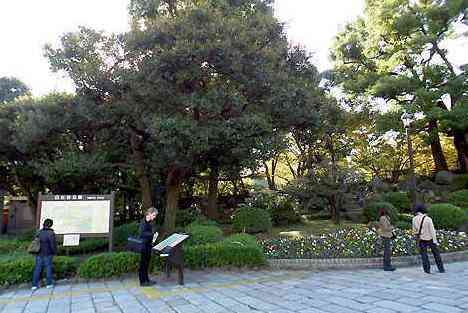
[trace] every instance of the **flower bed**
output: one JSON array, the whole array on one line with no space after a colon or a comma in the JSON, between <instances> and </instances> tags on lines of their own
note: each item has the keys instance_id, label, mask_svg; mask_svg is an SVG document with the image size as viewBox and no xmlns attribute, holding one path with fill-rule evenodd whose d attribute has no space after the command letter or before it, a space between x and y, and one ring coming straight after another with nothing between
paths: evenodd
<instances>
[{"instance_id":1,"label":"flower bed","mask_svg":"<svg viewBox=\"0 0 468 313\"><path fill-rule=\"evenodd\" d=\"M377 233L374 229L360 228L350 228L339 230L333 233L322 235L318 237L311 236L294 239L280 238L276 239L264 240L259 242L263 249L266 257L272 259L301 259L324 258L360 258L377 257L383 255L383 242ZM465 234L447 231L437 231L441 252L450 252L463 250L468 248L467 238ZM396 229L397 237L393 243L393 256L403 256L414 255L418 253L412 231Z\"/></svg>"}]
</instances>

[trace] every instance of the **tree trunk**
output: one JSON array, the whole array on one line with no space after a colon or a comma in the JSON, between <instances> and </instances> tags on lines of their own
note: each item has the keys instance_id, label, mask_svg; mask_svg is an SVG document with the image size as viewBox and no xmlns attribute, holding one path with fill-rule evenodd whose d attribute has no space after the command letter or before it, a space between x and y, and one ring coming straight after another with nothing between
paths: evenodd
<instances>
[{"instance_id":1,"label":"tree trunk","mask_svg":"<svg viewBox=\"0 0 468 313\"><path fill-rule=\"evenodd\" d=\"M207 218L215 220L219 217L218 206L217 208L218 202L218 193L219 171L219 166L216 164L212 164L211 166L209 178L208 195L207 212Z\"/></svg>"},{"instance_id":2,"label":"tree trunk","mask_svg":"<svg viewBox=\"0 0 468 313\"><path fill-rule=\"evenodd\" d=\"M263 164L265 168L265 173L269 189L272 190L276 190L275 174L276 166L276 162L273 158L272 163L271 173L269 168L267 162L263 162Z\"/></svg>"},{"instance_id":3,"label":"tree trunk","mask_svg":"<svg viewBox=\"0 0 468 313\"><path fill-rule=\"evenodd\" d=\"M464 173L468 173L468 129L463 130L465 131L455 130L454 133L454 144L456 148L458 156L458 164L460 172Z\"/></svg>"},{"instance_id":4,"label":"tree trunk","mask_svg":"<svg viewBox=\"0 0 468 313\"><path fill-rule=\"evenodd\" d=\"M180 194L182 187L182 178L181 174L178 169L172 169L169 173L166 182L167 193L166 198L166 208L164 217L163 232L164 235L168 235L172 234L175 230L176 224L176 217L179 204Z\"/></svg>"},{"instance_id":5,"label":"tree trunk","mask_svg":"<svg viewBox=\"0 0 468 313\"><path fill-rule=\"evenodd\" d=\"M135 168L136 175L138 180L142 197L142 202L144 210L153 206L153 197L152 190L149 178L146 171L144 151L142 140L140 136L136 133L132 133L130 139L132 155L133 160Z\"/></svg>"},{"instance_id":6,"label":"tree trunk","mask_svg":"<svg viewBox=\"0 0 468 313\"><path fill-rule=\"evenodd\" d=\"M436 172L448 170L448 166L442 147L438 130L438 125L436 120L430 120L429 122L428 129L431 140L430 143L434 164L434 168Z\"/></svg>"}]
</instances>

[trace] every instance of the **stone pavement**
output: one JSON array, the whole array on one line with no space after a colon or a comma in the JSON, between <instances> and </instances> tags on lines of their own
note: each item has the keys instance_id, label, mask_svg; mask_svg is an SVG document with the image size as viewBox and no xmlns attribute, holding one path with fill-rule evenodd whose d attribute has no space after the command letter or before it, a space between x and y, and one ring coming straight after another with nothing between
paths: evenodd
<instances>
[{"instance_id":1,"label":"stone pavement","mask_svg":"<svg viewBox=\"0 0 468 313\"><path fill-rule=\"evenodd\" d=\"M289 312L310 313L351 313L355 312L378 313L407 312L422 313L434 313L468 312L468 262L446 264L447 274L423 274L421 267L402 268L393 273L379 270L346 271L326 272L286 271L225 272L219 271L190 272L186 273L186 286L176 286L176 274L169 281L160 277L158 286L139 288L134 279L87 283L72 283L62 282L52 289L42 288L34 292L27 289L9 290L0 293L0 313L189 313L220 313L224 312L281 313Z\"/></svg>"}]
</instances>

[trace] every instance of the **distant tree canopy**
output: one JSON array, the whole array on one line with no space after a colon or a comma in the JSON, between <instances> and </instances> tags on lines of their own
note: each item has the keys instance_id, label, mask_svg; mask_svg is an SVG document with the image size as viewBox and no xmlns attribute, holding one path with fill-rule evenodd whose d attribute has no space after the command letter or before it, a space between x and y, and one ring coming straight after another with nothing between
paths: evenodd
<instances>
[{"instance_id":1,"label":"distant tree canopy","mask_svg":"<svg viewBox=\"0 0 468 313\"><path fill-rule=\"evenodd\" d=\"M29 88L22 82L16 78L12 77L0 77L0 103L11 101L18 97L29 94Z\"/></svg>"},{"instance_id":2,"label":"distant tree canopy","mask_svg":"<svg viewBox=\"0 0 468 313\"><path fill-rule=\"evenodd\" d=\"M433 157L435 170L447 169L447 162L440 142L439 131L443 131L454 139L454 143L458 153L459 167L465 173L468 169L468 108L467 95L468 85L467 66L456 67L449 59L448 52L444 47L445 42L450 39L456 26L467 27L462 23L466 16L467 2L462 0L445 1L437 0L416 1L404 0L385 0L381 1L367 0L365 16L350 24L337 36L332 55L335 62L335 78L348 94L356 98L368 97L384 99L387 103L393 105L397 111L424 112L424 119L420 125L420 130L426 133L426 139L430 144Z\"/></svg>"}]
</instances>

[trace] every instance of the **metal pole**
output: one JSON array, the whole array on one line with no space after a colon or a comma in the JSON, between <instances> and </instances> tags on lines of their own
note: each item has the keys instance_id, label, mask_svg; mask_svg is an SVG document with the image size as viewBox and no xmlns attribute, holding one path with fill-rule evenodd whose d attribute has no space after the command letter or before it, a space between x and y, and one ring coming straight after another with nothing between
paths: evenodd
<instances>
[{"instance_id":1,"label":"metal pole","mask_svg":"<svg viewBox=\"0 0 468 313\"><path fill-rule=\"evenodd\" d=\"M410 194L412 205L413 210L415 209L417 201L416 186L415 168L414 161L414 153L410 134L409 129L411 127L406 127L406 133L408 149L409 160L410 162Z\"/></svg>"}]
</instances>

